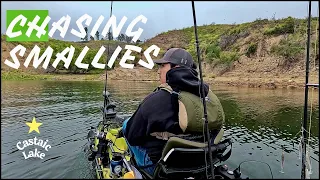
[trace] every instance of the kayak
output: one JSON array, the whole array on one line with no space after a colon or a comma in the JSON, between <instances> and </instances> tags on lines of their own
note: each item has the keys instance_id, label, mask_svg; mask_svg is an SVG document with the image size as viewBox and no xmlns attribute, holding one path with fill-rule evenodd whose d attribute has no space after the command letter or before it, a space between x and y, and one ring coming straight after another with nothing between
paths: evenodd
<instances>
[{"instance_id":1,"label":"kayak","mask_svg":"<svg viewBox=\"0 0 320 180\"><path fill-rule=\"evenodd\" d=\"M173 136L168 139L166 144L162 151L161 159L155 165L155 169L152 175L148 174L143 167L138 166L134 158L131 154L127 143L119 126L119 117L116 116L117 112L115 111L116 105L109 100L110 93L104 90L105 103L102 109L103 115L103 120L98 123L97 127L91 127L87 136L88 142L86 147L89 161L91 161L97 179L177 179L175 178L196 179L220 178L227 179L246 179L247 177L241 174L240 169L231 170L224 164L218 164L225 161L231 156L232 144L231 139L225 139L221 141L223 134L223 128L215 135L214 142L209 148L207 142L197 142L193 140L189 140L182 137ZM208 160L211 153L214 169L214 174L210 173L211 166ZM225 151L231 146L228 152ZM212 151L209 154L209 149Z\"/></svg>"},{"instance_id":2,"label":"kayak","mask_svg":"<svg viewBox=\"0 0 320 180\"><path fill-rule=\"evenodd\" d=\"M129 179L137 178L138 179L142 179L142 177L138 170L133 166L130 165L130 156L128 152L128 147L126 141L123 137L119 137L119 132L122 128L107 128L100 122L95 130L96 131L91 130L88 134L88 138L90 147L91 155L87 158L92 161L93 166L95 170L96 178L99 179L118 179L116 178L124 179L128 178ZM113 163L117 163L117 165L113 166Z\"/></svg>"},{"instance_id":3,"label":"kayak","mask_svg":"<svg viewBox=\"0 0 320 180\"><path fill-rule=\"evenodd\" d=\"M161 160L157 163L154 174L152 175L147 174L143 169L137 166L134 159L130 154L127 143L124 137L122 136L121 127L112 127L111 125L116 123L109 122L105 124L101 121L96 128L91 129L88 134L88 138L90 154L87 160L91 161L94 168L97 179L150 179L187 178L206 179L210 177L209 170L210 165L206 162L205 155L208 156L207 144L203 143L195 142L177 137L171 137L168 141L163 151ZM225 154L226 149L231 145L231 141L227 139L211 146L211 150L214 158L214 165L227 160L231 154L231 149ZM226 165L215 165L215 178L219 178L234 179L234 171L228 170ZM245 176L237 178L243 179ZM188 157L188 160L182 160Z\"/></svg>"}]
</instances>

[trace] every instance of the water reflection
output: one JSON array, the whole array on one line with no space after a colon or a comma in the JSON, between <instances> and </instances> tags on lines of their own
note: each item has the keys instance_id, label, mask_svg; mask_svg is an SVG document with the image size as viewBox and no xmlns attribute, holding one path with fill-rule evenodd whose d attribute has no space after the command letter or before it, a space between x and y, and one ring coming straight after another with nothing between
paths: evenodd
<instances>
[{"instance_id":1,"label":"water reflection","mask_svg":"<svg viewBox=\"0 0 320 180\"><path fill-rule=\"evenodd\" d=\"M32 81L28 82L2 82L1 120L2 166L1 170L3 178L32 178L36 177L45 178L91 178L88 163L83 155L82 148L86 141L85 137L90 126L95 126L102 117L100 111L103 101L102 91L104 86L103 82L67 82ZM236 168L243 160L257 160L266 162L270 165L275 178L300 178L301 162L298 158L298 140L303 114L304 92L299 90L268 90L211 86L220 99L226 113L225 137L233 138L233 154L227 162L229 166ZM108 81L107 89L111 92L111 97L117 106L118 115L123 117L130 116L136 109L144 97L155 89L157 83L142 82ZM34 137L36 134L27 134L28 130L24 122L31 120L34 115L43 123L40 135L42 139L48 138L53 147L44 160L24 160L22 154L15 146L18 141ZM313 159L319 159L319 116L318 91L315 91L312 117L311 140L313 173L311 178L318 178L319 174L318 169L319 163ZM255 162L248 162L241 166L242 173L248 173L253 178L271 177L267 165ZM282 146L285 152L285 174L279 173ZM49 171L55 168L55 172Z\"/></svg>"}]
</instances>

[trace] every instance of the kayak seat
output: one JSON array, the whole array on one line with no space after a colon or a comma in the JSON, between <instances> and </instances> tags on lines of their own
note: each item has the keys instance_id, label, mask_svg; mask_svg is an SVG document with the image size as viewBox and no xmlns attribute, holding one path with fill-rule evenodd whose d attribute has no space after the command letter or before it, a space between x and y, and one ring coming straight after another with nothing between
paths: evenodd
<instances>
[{"instance_id":1,"label":"kayak seat","mask_svg":"<svg viewBox=\"0 0 320 180\"><path fill-rule=\"evenodd\" d=\"M210 173L210 169L209 156L207 142L203 143L197 142L192 141L176 137L171 137L168 141L163 151L162 156L156 168L154 173L153 178L163 178L161 177L170 178L183 178L194 177L205 178L206 172ZM231 150L224 155L224 153L229 145L231 145L231 139L225 139L224 141L211 144L211 151L213 162L213 164L223 161L227 160L231 154Z\"/></svg>"},{"instance_id":2,"label":"kayak seat","mask_svg":"<svg viewBox=\"0 0 320 180\"><path fill-rule=\"evenodd\" d=\"M207 142L204 142L202 143L184 139L176 137L171 137L166 144L162 152L162 157L164 158L165 155L173 148L203 148L207 146ZM222 127L215 135L213 140L213 144L216 144L222 139L224 131Z\"/></svg>"}]
</instances>

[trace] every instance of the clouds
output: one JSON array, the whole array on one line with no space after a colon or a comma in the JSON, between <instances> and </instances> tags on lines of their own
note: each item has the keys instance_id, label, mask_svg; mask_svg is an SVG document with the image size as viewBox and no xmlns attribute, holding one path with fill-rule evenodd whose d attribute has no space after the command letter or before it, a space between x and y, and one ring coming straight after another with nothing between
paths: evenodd
<instances>
[{"instance_id":1,"label":"clouds","mask_svg":"<svg viewBox=\"0 0 320 180\"><path fill-rule=\"evenodd\" d=\"M213 22L217 24L225 24L240 23L252 21L258 18L271 18L275 14L275 18L281 18L289 16L300 18L306 17L308 12L308 2L281 2L277 1L267 2L266 1L260 2L219 2L195 2L196 12L198 25L209 24ZM133 30L140 28L144 30L140 38L142 40L152 37L159 33L173 29L180 29L184 27L189 27L193 25L191 3L183 1L181 2L167 1L159 2L139 2L129 1L121 2L113 1L113 13L117 18L118 23L124 15L128 18L122 30L123 34L133 19L140 15L144 15L148 20L146 24L138 23ZM17 2L1 2L1 12L11 9L48 9L51 19L49 27L63 16L69 15L71 18L71 24L64 40L78 41L79 38L71 34L71 28L77 29L76 20L86 13L92 17L92 21L89 27L90 31L101 14L105 18L98 31L102 31L110 15L110 2L94 1L65 2L61 1L39 1L35 2L29 1L19 1ZM5 13L2 13L1 22L1 33L5 33L6 28ZM312 16L317 16L318 3L313 1ZM62 39L57 31L53 37L58 39Z\"/></svg>"}]
</instances>

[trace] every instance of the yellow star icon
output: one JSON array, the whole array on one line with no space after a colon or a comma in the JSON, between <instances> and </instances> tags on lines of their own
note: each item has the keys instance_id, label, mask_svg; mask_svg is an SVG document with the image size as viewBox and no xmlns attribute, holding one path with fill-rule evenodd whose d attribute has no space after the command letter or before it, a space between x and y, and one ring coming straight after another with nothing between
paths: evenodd
<instances>
[{"instance_id":1,"label":"yellow star icon","mask_svg":"<svg viewBox=\"0 0 320 180\"><path fill-rule=\"evenodd\" d=\"M37 123L35 117L34 117L32 121L32 123L25 123L30 127L29 132L30 133L33 131L35 131L39 133L40 135L40 133L39 129L38 129L41 124L42 126L42 123Z\"/></svg>"}]
</instances>

